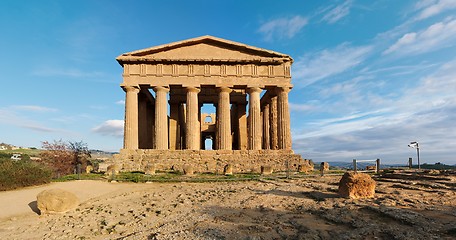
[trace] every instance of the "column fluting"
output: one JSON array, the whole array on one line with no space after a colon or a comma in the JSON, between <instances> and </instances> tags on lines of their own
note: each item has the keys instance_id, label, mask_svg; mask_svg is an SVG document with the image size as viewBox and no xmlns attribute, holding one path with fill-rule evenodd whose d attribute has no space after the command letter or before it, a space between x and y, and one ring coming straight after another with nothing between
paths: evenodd
<instances>
[{"instance_id":1,"label":"column fluting","mask_svg":"<svg viewBox=\"0 0 456 240\"><path fill-rule=\"evenodd\" d=\"M231 150L232 148L231 126L230 105L230 94L232 89L225 87L221 87L217 90L219 90L218 106L217 126L216 124L217 133L216 137L217 145L218 149L225 150Z\"/></svg>"},{"instance_id":2,"label":"column fluting","mask_svg":"<svg viewBox=\"0 0 456 240\"><path fill-rule=\"evenodd\" d=\"M260 94L262 89L258 87L248 88L249 96L249 114L248 118L249 126L248 125L249 133L249 150L261 150L262 138L262 130L260 102Z\"/></svg>"},{"instance_id":3,"label":"column fluting","mask_svg":"<svg viewBox=\"0 0 456 240\"><path fill-rule=\"evenodd\" d=\"M164 87L159 86L153 88L156 94L156 98L155 123L156 121L155 128L155 149L164 150L168 149L168 117L167 110L168 112L167 101L167 94L169 91L169 89Z\"/></svg>"},{"instance_id":4,"label":"column fluting","mask_svg":"<svg viewBox=\"0 0 456 240\"><path fill-rule=\"evenodd\" d=\"M125 108L124 134L124 149L138 149L139 144L138 127L138 98L139 88L131 86L122 87L126 93Z\"/></svg>"},{"instance_id":5,"label":"column fluting","mask_svg":"<svg viewBox=\"0 0 456 240\"><path fill-rule=\"evenodd\" d=\"M271 143L270 141L271 147L271 149L275 150L278 149L278 129L277 110L277 96L273 96L272 98L271 96L270 109L270 133Z\"/></svg>"},{"instance_id":6,"label":"column fluting","mask_svg":"<svg viewBox=\"0 0 456 240\"><path fill-rule=\"evenodd\" d=\"M278 143L279 149L291 150L291 139L290 118L288 102L288 93L291 89L288 87L279 87L277 90L277 95L278 129Z\"/></svg>"},{"instance_id":7,"label":"column fluting","mask_svg":"<svg viewBox=\"0 0 456 240\"><path fill-rule=\"evenodd\" d=\"M199 140L200 132L200 124L198 120L199 110L198 97L199 89L195 87L187 87L186 104L186 148L193 150L200 150L200 138Z\"/></svg>"}]
</instances>

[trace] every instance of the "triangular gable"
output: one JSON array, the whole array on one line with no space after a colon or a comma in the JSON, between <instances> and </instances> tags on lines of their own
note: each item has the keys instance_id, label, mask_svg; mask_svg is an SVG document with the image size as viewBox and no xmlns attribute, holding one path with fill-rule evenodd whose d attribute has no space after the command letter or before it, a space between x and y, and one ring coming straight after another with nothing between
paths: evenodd
<instances>
[{"instance_id":1,"label":"triangular gable","mask_svg":"<svg viewBox=\"0 0 456 240\"><path fill-rule=\"evenodd\" d=\"M211 36L204 36L200 37L172 43L144 49L121 54L117 59L118 63L141 61L225 61L234 61L238 60L245 61L269 61L273 60L292 61L290 56L280 53L243 44Z\"/></svg>"}]
</instances>

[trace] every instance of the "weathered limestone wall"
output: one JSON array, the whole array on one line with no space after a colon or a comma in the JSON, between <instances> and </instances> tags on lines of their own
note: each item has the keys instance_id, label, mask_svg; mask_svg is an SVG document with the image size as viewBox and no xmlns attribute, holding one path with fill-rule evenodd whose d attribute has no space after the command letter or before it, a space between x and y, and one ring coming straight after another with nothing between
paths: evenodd
<instances>
[{"instance_id":1,"label":"weathered limestone wall","mask_svg":"<svg viewBox=\"0 0 456 240\"><path fill-rule=\"evenodd\" d=\"M280 171L287 171L287 159L290 171L297 171L300 164L305 164L305 162L299 154L295 154L290 150L232 150L180 150L176 151L168 150L141 149L133 150L122 149L120 154L114 156L114 162L122 166L122 171L144 171L145 167L149 165L154 165L157 170L182 169L184 165L191 165L195 170L195 172L203 172L222 173L225 165L229 164L233 166L233 173L260 172L261 166L271 166L275 172Z\"/></svg>"}]
</instances>

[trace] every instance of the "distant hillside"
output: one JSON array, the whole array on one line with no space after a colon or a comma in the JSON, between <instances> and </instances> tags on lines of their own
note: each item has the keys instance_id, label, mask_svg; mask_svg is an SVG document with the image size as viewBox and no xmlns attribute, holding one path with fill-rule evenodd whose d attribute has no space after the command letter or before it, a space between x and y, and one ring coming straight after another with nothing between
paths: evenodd
<instances>
[{"instance_id":1,"label":"distant hillside","mask_svg":"<svg viewBox=\"0 0 456 240\"><path fill-rule=\"evenodd\" d=\"M422 170L423 169L432 169L441 170L452 169L456 169L456 165L448 165L440 163L433 164L429 164L425 163L420 166ZM413 165L413 168L418 168L418 166L417 165Z\"/></svg>"},{"instance_id":2,"label":"distant hillside","mask_svg":"<svg viewBox=\"0 0 456 240\"><path fill-rule=\"evenodd\" d=\"M449 165L440 163L432 164L425 163L420 165L421 169L434 169L438 170L449 169L456 169L456 165ZM331 167L339 168L344 169L353 169L353 163L351 162L328 162ZM408 165L404 164L381 164L381 168L389 168L404 167L408 167ZM357 163L357 168L362 169L364 169L366 166L375 165L375 162L360 162L362 163ZM415 168L418 168L418 165L414 165L411 167ZM320 164L318 161L315 165Z\"/></svg>"},{"instance_id":3,"label":"distant hillside","mask_svg":"<svg viewBox=\"0 0 456 240\"><path fill-rule=\"evenodd\" d=\"M119 152L108 152L100 150L90 150L91 157L94 158L108 158L112 156L113 154L117 154Z\"/></svg>"}]
</instances>

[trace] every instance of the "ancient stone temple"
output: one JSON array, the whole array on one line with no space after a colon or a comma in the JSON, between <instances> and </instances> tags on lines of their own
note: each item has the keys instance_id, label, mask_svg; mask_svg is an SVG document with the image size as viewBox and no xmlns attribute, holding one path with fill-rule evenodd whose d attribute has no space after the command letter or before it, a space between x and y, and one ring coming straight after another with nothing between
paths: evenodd
<instances>
[{"instance_id":1,"label":"ancient stone temple","mask_svg":"<svg viewBox=\"0 0 456 240\"><path fill-rule=\"evenodd\" d=\"M270 165L277 171L284 170L288 167L295 168L304 160L298 155L293 153L291 139L288 94L292 87L290 69L293 59L288 55L210 36L200 37L121 54L117 59L123 70L123 81L121 86L125 93L125 114L124 145L116 159L125 171L140 170L151 164L159 170L180 168L184 165L192 165L198 172L218 172L225 164L231 164L235 172L257 171L263 165ZM202 105L212 104L215 108L215 113L205 113ZM206 139L211 139L212 143L208 148L205 143Z\"/></svg>"}]
</instances>

